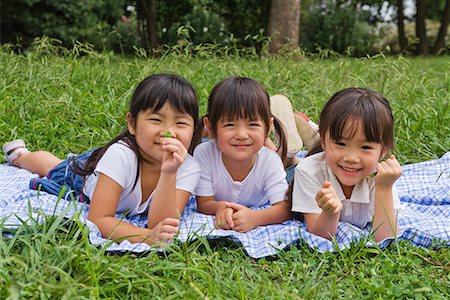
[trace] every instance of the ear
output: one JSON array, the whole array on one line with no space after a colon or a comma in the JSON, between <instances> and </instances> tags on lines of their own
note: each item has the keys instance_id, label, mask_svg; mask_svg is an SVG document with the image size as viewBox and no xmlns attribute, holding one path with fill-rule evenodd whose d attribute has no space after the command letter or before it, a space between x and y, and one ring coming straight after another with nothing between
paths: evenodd
<instances>
[{"instance_id":1,"label":"ear","mask_svg":"<svg viewBox=\"0 0 450 300\"><path fill-rule=\"evenodd\" d=\"M269 137L270 136L270 132L273 130L274 126L274 119L272 116L269 121L269 127L267 131L267 136L265 137Z\"/></svg>"},{"instance_id":2,"label":"ear","mask_svg":"<svg viewBox=\"0 0 450 300\"><path fill-rule=\"evenodd\" d=\"M135 134L135 121L132 116L130 112L128 112L126 116L127 122L128 131L133 135Z\"/></svg>"},{"instance_id":3,"label":"ear","mask_svg":"<svg viewBox=\"0 0 450 300\"><path fill-rule=\"evenodd\" d=\"M381 159L385 158L388 152L388 150L386 146L383 146L383 147L380 158Z\"/></svg>"},{"instance_id":4,"label":"ear","mask_svg":"<svg viewBox=\"0 0 450 300\"><path fill-rule=\"evenodd\" d=\"M211 138L215 138L215 135L212 129L211 122L210 122L208 117L205 116L203 119L204 125L207 129Z\"/></svg>"}]
</instances>

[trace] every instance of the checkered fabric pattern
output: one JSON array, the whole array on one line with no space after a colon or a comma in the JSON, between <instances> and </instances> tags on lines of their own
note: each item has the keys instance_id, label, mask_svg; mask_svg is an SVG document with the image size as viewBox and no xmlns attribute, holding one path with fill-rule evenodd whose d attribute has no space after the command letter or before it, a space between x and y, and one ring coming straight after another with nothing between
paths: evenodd
<instances>
[{"instance_id":1,"label":"checkered fabric pattern","mask_svg":"<svg viewBox=\"0 0 450 300\"><path fill-rule=\"evenodd\" d=\"M403 176L396 182L401 199L402 208L397 215L400 228L398 240L408 240L416 246L433 248L440 247L450 247L450 151L439 159L403 166ZM340 223L335 239L330 241L307 232L304 224L293 219L277 225L261 226L246 233L240 233L228 230L218 230L214 228L214 217L196 213L195 199L191 198L183 214L178 239L182 242L191 241L201 237L212 239L225 238L240 244L249 256L256 258L274 255L291 244L305 243L310 247L320 252L334 251L351 247L356 244L363 243L369 247L374 246L369 226L361 229L346 223ZM112 251L141 253L149 250L166 251L162 249L155 249L143 243L132 243L125 241L118 243L103 238L97 227L87 220L88 204L63 200L44 192L33 191L28 188L29 180L36 176L28 172L5 164L0 166L0 223L3 228L16 229L24 223L31 226L36 222L41 222L47 216L64 214L68 218L78 219L89 227L90 232L89 239L92 244L107 248L107 251ZM140 227L146 226L146 215L141 215L129 218L119 215L115 216ZM394 240L386 239L377 245L382 248L387 246ZM6 237L12 234L2 233Z\"/></svg>"}]
</instances>

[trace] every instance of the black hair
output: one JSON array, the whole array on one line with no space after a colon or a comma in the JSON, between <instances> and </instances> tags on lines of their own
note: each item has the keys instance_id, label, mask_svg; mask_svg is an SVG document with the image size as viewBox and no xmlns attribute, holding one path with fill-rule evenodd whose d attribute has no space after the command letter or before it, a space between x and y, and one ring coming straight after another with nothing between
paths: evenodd
<instances>
[{"instance_id":1,"label":"black hair","mask_svg":"<svg viewBox=\"0 0 450 300\"><path fill-rule=\"evenodd\" d=\"M154 74L141 81L136 88L131 98L129 106L129 111L132 121L135 122L139 112L148 110L157 111L161 109L168 102L172 108L180 112L189 114L194 119L194 129L197 125L198 121L198 98L194 88L189 82L182 77L174 74ZM79 166L74 156L73 171L79 175L86 176L93 173L98 162L110 146L119 141L124 142L135 153L138 158L138 164L136 177L134 185L136 185L139 175L141 157L135 137L131 134L127 128L111 141L104 146L95 150L83 166ZM191 155L196 143L192 139L189 149Z\"/></svg>"},{"instance_id":2,"label":"black hair","mask_svg":"<svg viewBox=\"0 0 450 300\"><path fill-rule=\"evenodd\" d=\"M325 105L320 115L319 126L319 131L320 139L308 152L307 156L323 151L321 144L324 140L327 134L333 140L338 140L342 139L343 135L348 133L344 132L345 126L354 124L361 120L365 136L369 142L374 142L379 143L388 149L388 154L394 150L394 121L391 108L388 101L380 94L365 88L347 88L334 94ZM356 126L351 126L350 138L356 131Z\"/></svg>"},{"instance_id":3,"label":"black hair","mask_svg":"<svg viewBox=\"0 0 450 300\"><path fill-rule=\"evenodd\" d=\"M257 80L246 77L234 76L224 79L215 85L208 99L207 112L206 116L209 120L213 131L211 134L216 135L217 131L217 124L222 120L231 120L243 118L253 120L261 118L266 127L266 136L269 136L270 126L270 119L273 117L270 111L270 97L264 88ZM284 163L287 151L286 140L286 136L282 126L278 119L274 118L274 127L279 139L279 151L281 148L281 157ZM202 131L204 125L202 119L196 131L195 137Z\"/></svg>"}]
</instances>

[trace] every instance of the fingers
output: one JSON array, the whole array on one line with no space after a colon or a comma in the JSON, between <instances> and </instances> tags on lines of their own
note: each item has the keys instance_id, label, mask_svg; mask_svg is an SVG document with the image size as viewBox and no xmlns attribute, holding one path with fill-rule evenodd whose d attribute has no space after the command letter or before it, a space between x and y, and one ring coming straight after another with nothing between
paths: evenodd
<instances>
[{"instance_id":1,"label":"fingers","mask_svg":"<svg viewBox=\"0 0 450 300\"><path fill-rule=\"evenodd\" d=\"M324 181L323 184L323 188L330 188L331 187L331 183L328 181Z\"/></svg>"},{"instance_id":2,"label":"fingers","mask_svg":"<svg viewBox=\"0 0 450 300\"><path fill-rule=\"evenodd\" d=\"M388 176L396 179L401 176L402 172L402 170L401 166L393 154L391 154L389 158L389 159L386 160L378 163L377 171L379 176L380 177L384 176Z\"/></svg>"},{"instance_id":3,"label":"fingers","mask_svg":"<svg viewBox=\"0 0 450 300\"><path fill-rule=\"evenodd\" d=\"M186 157L188 152L187 150L182 143L175 139L167 138L165 138L162 143L162 147L164 151L172 152L175 159L181 159L183 162Z\"/></svg>"},{"instance_id":4,"label":"fingers","mask_svg":"<svg viewBox=\"0 0 450 300\"><path fill-rule=\"evenodd\" d=\"M231 209L227 209L225 213L225 217L226 221L230 228L232 228L236 225L235 224L233 220L233 210Z\"/></svg>"},{"instance_id":5,"label":"fingers","mask_svg":"<svg viewBox=\"0 0 450 300\"><path fill-rule=\"evenodd\" d=\"M172 240L174 236L178 233L178 227L180 222L178 219L170 218L166 218L157 224L153 229L145 242L153 246L165 246L165 241Z\"/></svg>"},{"instance_id":6,"label":"fingers","mask_svg":"<svg viewBox=\"0 0 450 300\"><path fill-rule=\"evenodd\" d=\"M231 202L224 202L226 206L233 209L234 210L238 211L243 209L247 207L240 204Z\"/></svg>"},{"instance_id":7,"label":"fingers","mask_svg":"<svg viewBox=\"0 0 450 300\"><path fill-rule=\"evenodd\" d=\"M220 229L224 229L228 230L232 228L232 224L234 227L234 223L231 217L232 217L233 210L230 208L226 208L221 210L216 214L215 223L215 227ZM231 222L228 221L231 219Z\"/></svg>"},{"instance_id":8,"label":"fingers","mask_svg":"<svg viewBox=\"0 0 450 300\"><path fill-rule=\"evenodd\" d=\"M341 200L339 200L335 191L330 182L326 181L323 183L323 187L316 195L316 201L319 207L324 211L331 214L335 214L340 212L342 208L342 204Z\"/></svg>"}]
</instances>

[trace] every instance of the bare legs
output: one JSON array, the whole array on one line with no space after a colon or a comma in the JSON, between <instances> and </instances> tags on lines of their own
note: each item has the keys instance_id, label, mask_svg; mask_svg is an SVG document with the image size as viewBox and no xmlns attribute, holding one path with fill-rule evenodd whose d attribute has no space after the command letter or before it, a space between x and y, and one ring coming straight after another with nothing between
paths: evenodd
<instances>
[{"instance_id":1,"label":"bare legs","mask_svg":"<svg viewBox=\"0 0 450 300\"><path fill-rule=\"evenodd\" d=\"M46 176L49 172L53 168L63 161L51 153L46 151L37 151L35 152L30 152L21 154L20 156L13 161L13 165L18 167L40 175L42 177Z\"/></svg>"}]
</instances>

